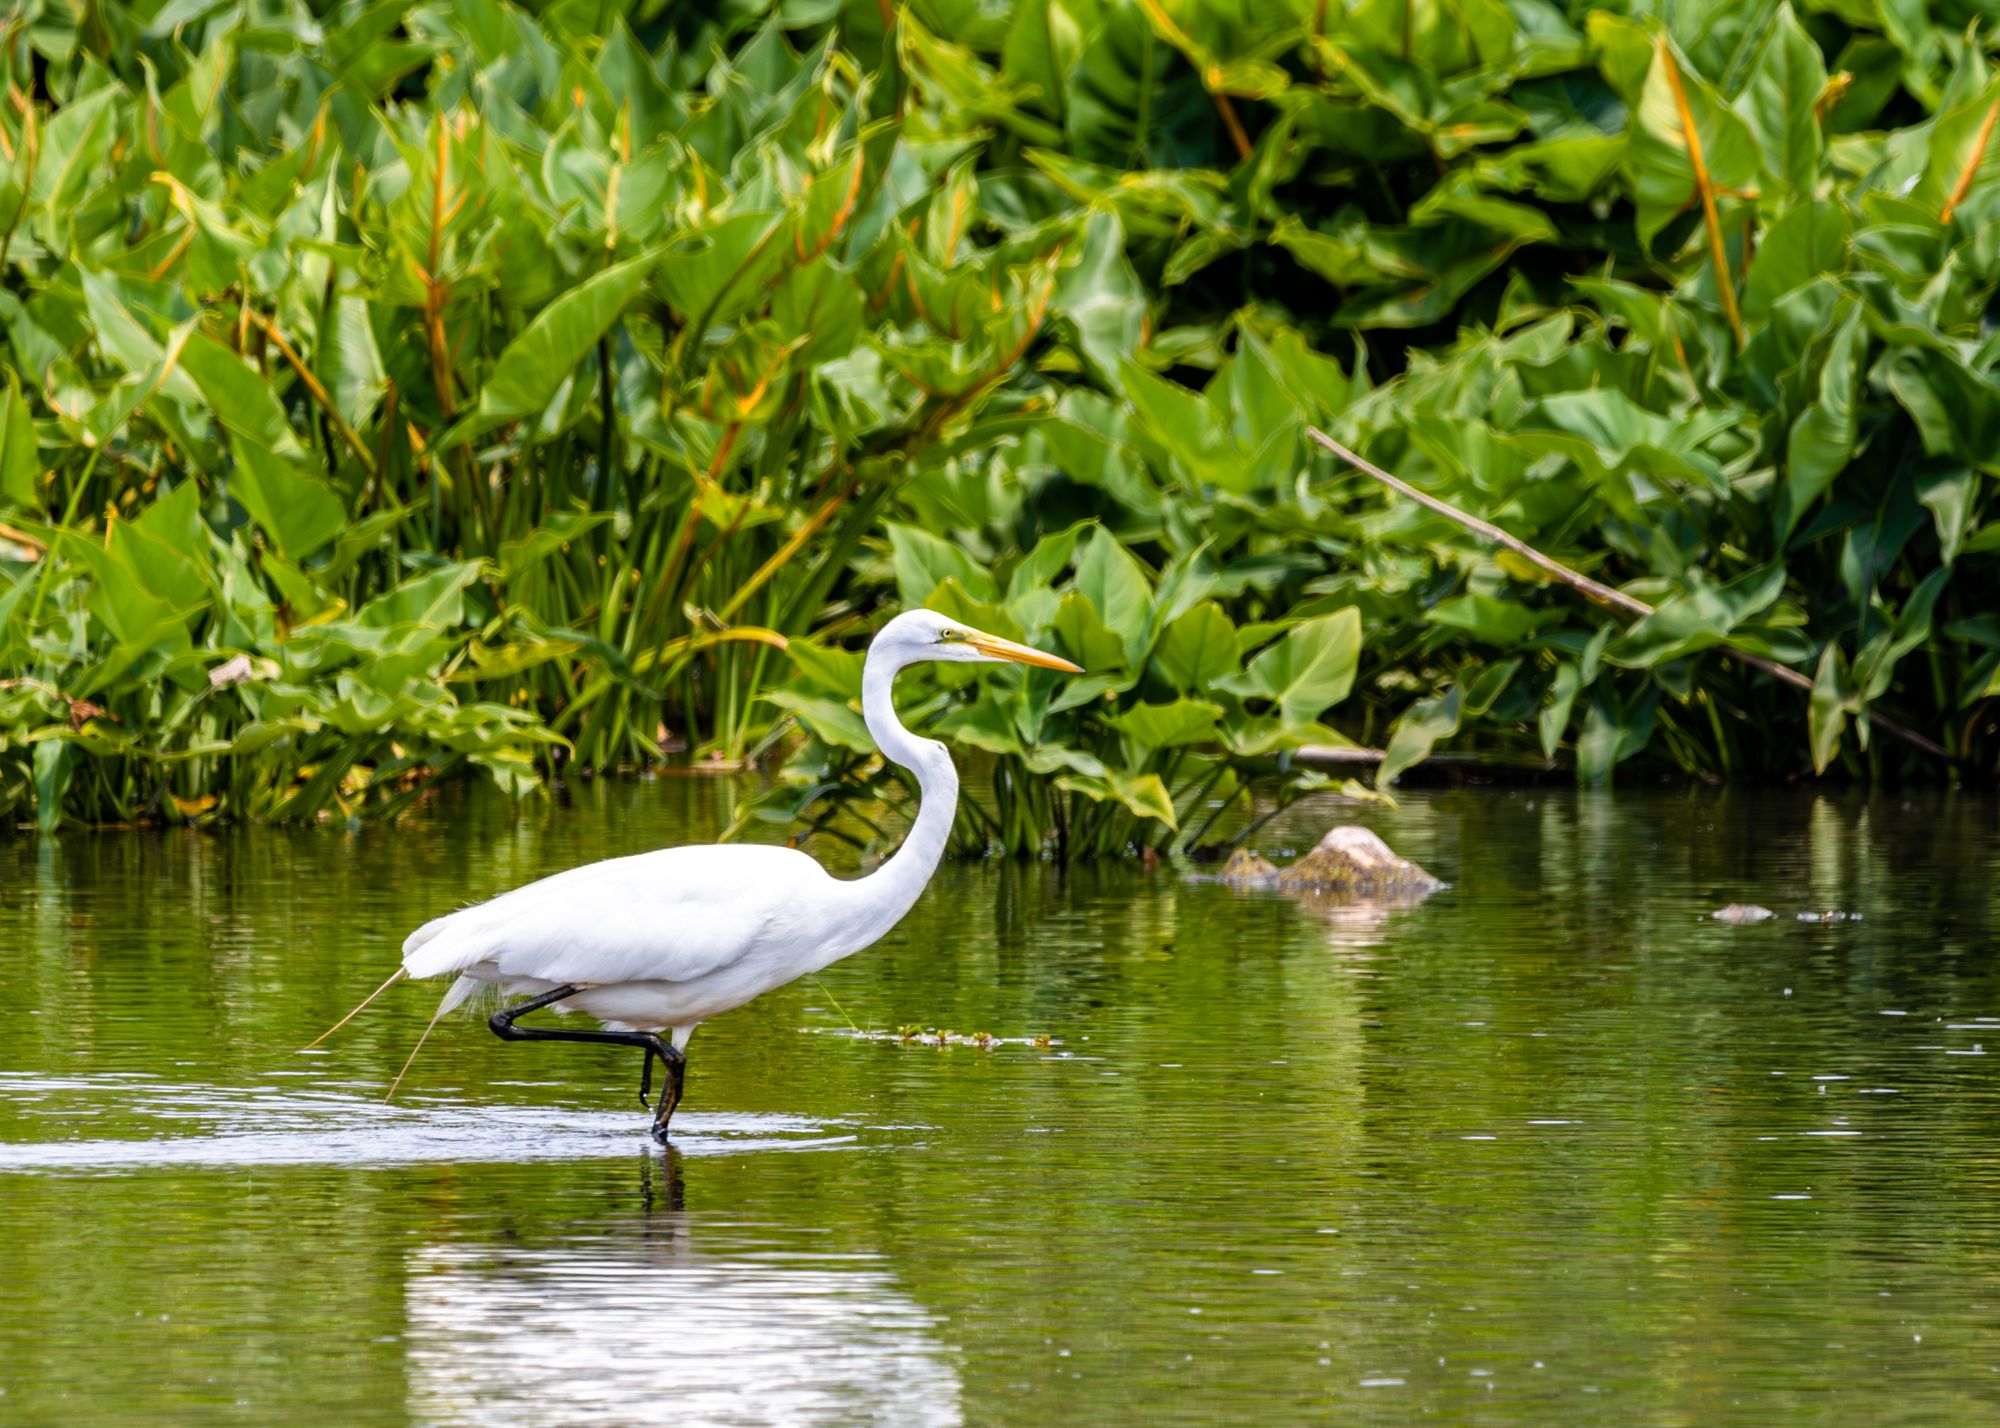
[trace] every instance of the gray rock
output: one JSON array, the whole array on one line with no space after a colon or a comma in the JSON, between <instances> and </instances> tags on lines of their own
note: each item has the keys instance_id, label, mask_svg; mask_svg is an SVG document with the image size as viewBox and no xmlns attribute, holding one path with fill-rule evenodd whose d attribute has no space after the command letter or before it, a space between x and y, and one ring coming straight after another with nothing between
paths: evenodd
<instances>
[{"instance_id":1,"label":"gray rock","mask_svg":"<svg viewBox=\"0 0 2000 1428\"><path fill-rule=\"evenodd\" d=\"M1341 825L1331 829L1309 853L1282 870L1242 848L1233 853L1220 878L1234 885L1336 894L1355 901L1417 902L1445 884L1414 863L1395 854L1374 832L1356 825Z\"/></svg>"}]
</instances>

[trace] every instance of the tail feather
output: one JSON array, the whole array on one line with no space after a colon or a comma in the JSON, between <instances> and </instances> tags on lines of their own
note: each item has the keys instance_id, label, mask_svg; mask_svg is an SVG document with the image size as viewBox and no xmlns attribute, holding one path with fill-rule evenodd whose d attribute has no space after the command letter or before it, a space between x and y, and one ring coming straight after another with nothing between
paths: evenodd
<instances>
[{"instance_id":1,"label":"tail feather","mask_svg":"<svg viewBox=\"0 0 2000 1428\"><path fill-rule=\"evenodd\" d=\"M399 968L387 980L338 1022L301 1050L311 1050L343 1027L387 990L406 975L406 969Z\"/></svg>"},{"instance_id":2,"label":"tail feather","mask_svg":"<svg viewBox=\"0 0 2000 1428\"><path fill-rule=\"evenodd\" d=\"M442 999L439 1006L410 1054L392 1082L384 1097L385 1102L392 1098L432 1031L444 1015L465 1001L480 985L474 978L462 976L455 980Z\"/></svg>"},{"instance_id":3,"label":"tail feather","mask_svg":"<svg viewBox=\"0 0 2000 1428\"><path fill-rule=\"evenodd\" d=\"M435 938L458 913L447 913L427 922L409 934L404 943L402 949L406 958L413 952Z\"/></svg>"},{"instance_id":4,"label":"tail feather","mask_svg":"<svg viewBox=\"0 0 2000 1428\"><path fill-rule=\"evenodd\" d=\"M413 933L405 945L404 965L412 977L422 979L460 972L491 957L502 936L503 925L492 911L493 904L485 904L436 920Z\"/></svg>"}]
</instances>

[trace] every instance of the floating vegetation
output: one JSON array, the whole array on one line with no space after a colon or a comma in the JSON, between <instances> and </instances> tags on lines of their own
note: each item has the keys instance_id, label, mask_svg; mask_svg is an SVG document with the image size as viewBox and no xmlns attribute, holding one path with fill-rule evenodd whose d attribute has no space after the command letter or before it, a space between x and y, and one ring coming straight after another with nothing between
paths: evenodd
<instances>
[{"instance_id":1,"label":"floating vegetation","mask_svg":"<svg viewBox=\"0 0 2000 1428\"><path fill-rule=\"evenodd\" d=\"M998 1036L982 1031L967 1035L948 1029L926 1029L913 1025L903 1025L892 1031L846 1027L803 1027L799 1030L805 1034L834 1036L857 1040L936 1047L968 1046L982 1050L1013 1046L1047 1049L1063 1045L1061 1039L1045 1034L1012 1037Z\"/></svg>"}]
</instances>

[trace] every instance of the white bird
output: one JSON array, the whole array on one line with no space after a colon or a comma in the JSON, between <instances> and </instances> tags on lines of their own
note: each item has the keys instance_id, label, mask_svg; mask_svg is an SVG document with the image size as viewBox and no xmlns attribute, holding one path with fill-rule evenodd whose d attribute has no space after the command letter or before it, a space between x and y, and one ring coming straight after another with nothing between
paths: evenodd
<instances>
[{"instance_id":1,"label":"white bird","mask_svg":"<svg viewBox=\"0 0 2000 1428\"><path fill-rule=\"evenodd\" d=\"M872 640L864 666L862 708L868 730L885 756L914 772L921 795L919 811L902 846L876 872L850 881L834 878L811 857L791 848L747 845L698 845L659 850L580 866L427 922L404 941L402 968L322 1037L332 1034L399 979L456 975L429 1027L485 984L529 997L492 1014L488 1024L502 1039L581 1041L630 1045L644 1052L641 1101L649 1096L653 1058L667 1070L651 1133L662 1143L684 1087L685 1047L696 1025L875 943L907 914L936 870L954 821L959 779L945 745L913 735L896 718L891 695L896 673L920 661L1019 663L1078 674L1080 667L1059 657L983 632L930 610L914 610L892 619ZM561 1030L517 1025L518 1017L544 1007L596 1016L605 1030Z\"/></svg>"}]
</instances>

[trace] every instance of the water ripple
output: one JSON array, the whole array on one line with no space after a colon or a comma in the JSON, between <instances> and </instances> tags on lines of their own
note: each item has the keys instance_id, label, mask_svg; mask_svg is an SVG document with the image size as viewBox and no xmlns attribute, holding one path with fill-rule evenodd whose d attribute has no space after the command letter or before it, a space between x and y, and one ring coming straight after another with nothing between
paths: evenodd
<instances>
[{"instance_id":1,"label":"water ripple","mask_svg":"<svg viewBox=\"0 0 2000 1428\"><path fill-rule=\"evenodd\" d=\"M212 1127L204 1133L0 1143L0 1172L130 1171L169 1166L214 1167L303 1165L371 1167L432 1163L498 1163L623 1157L652 1144L643 1113L427 1101L398 1104L341 1091L178 1083L132 1074L49 1076L0 1071L0 1105L55 1120L88 1120L115 1105L121 1117L186 1128ZM675 1118L674 1148L686 1156L853 1148L858 1137L830 1122L780 1114L690 1113Z\"/></svg>"}]
</instances>

